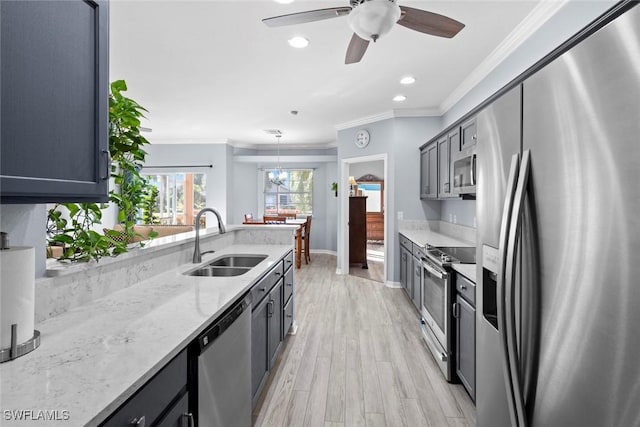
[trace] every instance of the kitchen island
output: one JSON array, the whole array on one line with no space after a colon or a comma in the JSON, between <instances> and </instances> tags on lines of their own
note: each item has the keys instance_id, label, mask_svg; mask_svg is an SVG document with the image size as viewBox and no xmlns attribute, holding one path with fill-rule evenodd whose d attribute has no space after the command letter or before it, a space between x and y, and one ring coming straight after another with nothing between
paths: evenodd
<instances>
[{"instance_id":1,"label":"kitchen island","mask_svg":"<svg viewBox=\"0 0 640 427\"><path fill-rule=\"evenodd\" d=\"M36 351L0 366L2 426L56 425L98 425L185 348L221 313L249 291L252 285L293 249L293 230L281 230L261 243L249 244L256 234L240 226L230 228L224 238L232 240L231 244L205 255L201 264L184 263L185 255L192 251L193 233L187 233L179 242L173 237L169 246L175 249L174 258L181 264L155 274L143 263L137 266L135 254L128 254L129 268L146 272L151 277L37 323L36 328L41 332L41 345ZM232 254L262 254L268 257L243 275L232 277L192 277L184 274L219 257ZM203 251L215 246L216 234L202 237ZM163 250L161 242L154 242L157 251ZM104 276L95 280L108 281Z\"/></svg>"}]
</instances>

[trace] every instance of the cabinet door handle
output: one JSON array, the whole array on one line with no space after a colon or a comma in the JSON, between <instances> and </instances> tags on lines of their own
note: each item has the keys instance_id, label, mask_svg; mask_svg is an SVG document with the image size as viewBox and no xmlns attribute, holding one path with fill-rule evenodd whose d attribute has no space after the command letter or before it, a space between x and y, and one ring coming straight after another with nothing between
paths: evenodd
<instances>
[{"instance_id":1,"label":"cabinet door handle","mask_svg":"<svg viewBox=\"0 0 640 427\"><path fill-rule=\"evenodd\" d=\"M454 318L458 318L459 316L459 305L458 303L454 303L453 306L453 314Z\"/></svg>"},{"instance_id":2,"label":"cabinet door handle","mask_svg":"<svg viewBox=\"0 0 640 427\"><path fill-rule=\"evenodd\" d=\"M292 318L294 316L291 314L287 314L288 319L289 318Z\"/></svg>"},{"instance_id":3,"label":"cabinet door handle","mask_svg":"<svg viewBox=\"0 0 640 427\"><path fill-rule=\"evenodd\" d=\"M461 284L460 287L461 290L463 290L467 289L467 286L465 284Z\"/></svg>"},{"instance_id":4,"label":"cabinet door handle","mask_svg":"<svg viewBox=\"0 0 640 427\"><path fill-rule=\"evenodd\" d=\"M293 286L293 283L287 283L286 286L291 287Z\"/></svg>"},{"instance_id":5,"label":"cabinet door handle","mask_svg":"<svg viewBox=\"0 0 640 427\"><path fill-rule=\"evenodd\" d=\"M146 421L145 416L140 416L142 417L137 417L131 420L129 424L130 426L141 427L145 427L146 425Z\"/></svg>"},{"instance_id":6,"label":"cabinet door handle","mask_svg":"<svg viewBox=\"0 0 640 427\"><path fill-rule=\"evenodd\" d=\"M182 416L181 420L180 427L193 427L195 426L194 422L194 418L192 413L183 413Z\"/></svg>"},{"instance_id":7,"label":"cabinet door handle","mask_svg":"<svg viewBox=\"0 0 640 427\"><path fill-rule=\"evenodd\" d=\"M105 175L100 178L103 180L108 180L110 176L110 170L111 162L109 152L108 150L102 150L102 153L105 160L105 167L106 165L105 172L106 170Z\"/></svg>"},{"instance_id":8,"label":"cabinet door handle","mask_svg":"<svg viewBox=\"0 0 640 427\"><path fill-rule=\"evenodd\" d=\"M444 192L449 193L450 191L450 185L447 181L447 183L444 183Z\"/></svg>"},{"instance_id":9,"label":"cabinet door handle","mask_svg":"<svg viewBox=\"0 0 640 427\"><path fill-rule=\"evenodd\" d=\"M271 299L268 303L267 317L272 317L274 312L273 309L274 305L274 301L272 300Z\"/></svg>"}]
</instances>

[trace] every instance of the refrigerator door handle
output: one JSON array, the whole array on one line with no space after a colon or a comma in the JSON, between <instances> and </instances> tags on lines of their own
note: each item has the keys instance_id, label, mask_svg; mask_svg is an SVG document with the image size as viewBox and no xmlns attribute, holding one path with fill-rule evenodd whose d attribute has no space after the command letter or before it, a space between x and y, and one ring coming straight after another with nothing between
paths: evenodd
<instances>
[{"instance_id":1,"label":"refrigerator door handle","mask_svg":"<svg viewBox=\"0 0 640 427\"><path fill-rule=\"evenodd\" d=\"M527 423L520 370L520 364L517 345L517 333L515 301L516 271L517 252L516 247L520 235L522 223L522 217L530 172L530 151L525 149L523 156L516 188L510 227L510 231L507 245L505 281L505 305L506 335L513 393L517 421L514 425L521 427L526 427Z\"/></svg>"},{"instance_id":2,"label":"refrigerator door handle","mask_svg":"<svg viewBox=\"0 0 640 427\"><path fill-rule=\"evenodd\" d=\"M476 154L473 154L472 156L470 168L471 168L470 172L470 176L471 186L476 186Z\"/></svg>"},{"instance_id":3,"label":"refrigerator door handle","mask_svg":"<svg viewBox=\"0 0 640 427\"><path fill-rule=\"evenodd\" d=\"M496 298L497 306L497 317L498 329L502 351L502 356L501 360L502 364L510 416L513 425L515 425L517 415L516 412L509 349L507 343L507 322L505 310L505 298L506 264L507 244L509 238L513 203L515 196L517 178L519 174L520 163L519 162L519 154L514 154L512 157L505 195L505 199L500 230L498 259L497 292Z\"/></svg>"}]
</instances>

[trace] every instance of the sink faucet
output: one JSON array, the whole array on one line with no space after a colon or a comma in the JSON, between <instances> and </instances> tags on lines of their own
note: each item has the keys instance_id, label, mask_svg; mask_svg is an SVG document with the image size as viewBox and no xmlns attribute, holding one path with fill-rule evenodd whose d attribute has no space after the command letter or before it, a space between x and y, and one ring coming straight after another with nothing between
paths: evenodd
<instances>
[{"instance_id":1,"label":"sink faucet","mask_svg":"<svg viewBox=\"0 0 640 427\"><path fill-rule=\"evenodd\" d=\"M198 263L202 261L199 242L200 220L201 217L204 213L209 212L213 213L216 217L218 222L219 232L220 234L224 234L226 232L224 224L220 215L218 211L212 208L204 208L198 212L195 221L195 234L196 232L195 241L195 245L193 257L193 263Z\"/></svg>"}]
</instances>

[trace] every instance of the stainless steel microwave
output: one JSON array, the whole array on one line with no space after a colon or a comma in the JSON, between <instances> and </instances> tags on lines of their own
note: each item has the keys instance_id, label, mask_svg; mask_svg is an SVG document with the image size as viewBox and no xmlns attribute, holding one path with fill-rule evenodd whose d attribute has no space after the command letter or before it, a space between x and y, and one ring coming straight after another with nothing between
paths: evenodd
<instances>
[{"instance_id":1,"label":"stainless steel microwave","mask_svg":"<svg viewBox=\"0 0 640 427\"><path fill-rule=\"evenodd\" d=\"M476 194L476 154L475 147L473 147L460 152L453 158L453 188L452 192L455 194Z\"/></svg>"}]
</instances>

